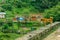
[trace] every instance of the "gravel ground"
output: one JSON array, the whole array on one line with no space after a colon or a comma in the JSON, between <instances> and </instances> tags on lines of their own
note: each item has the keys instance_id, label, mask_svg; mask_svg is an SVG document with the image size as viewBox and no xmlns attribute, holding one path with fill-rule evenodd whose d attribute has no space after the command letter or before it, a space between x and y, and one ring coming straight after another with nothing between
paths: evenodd
<instances>
[{"instance_id":1,"label":"gravel ground","mask_svg":"<svg viewBox=\"0 0 60 40\"><path fill-rule=\"evenodd\" d=\"M58 29L49 35L45 38L42 40L60 40L60 28L58 28Z\"/></svg>"}]
</instances>

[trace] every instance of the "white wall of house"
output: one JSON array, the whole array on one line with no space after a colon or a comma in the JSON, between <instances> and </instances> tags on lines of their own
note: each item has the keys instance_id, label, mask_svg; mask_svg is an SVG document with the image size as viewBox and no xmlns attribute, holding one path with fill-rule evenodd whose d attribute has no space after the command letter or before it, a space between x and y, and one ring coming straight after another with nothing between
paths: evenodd
<instances>
[{"instance_id":1,"label":"white wall of house","mask_svg":"<svg viewBox=\"0 0 60 40\"><path fill-rule=\"evenodd\" d=\"M0 18L5 18L5 15L0 15Z\"/></svg>"},{"instance_id":2,"label":"white wall of house","mask_svg":"<svg viewBox=\"0 0 60 40\"><path fill-rule=\"evenodd\" d=\"M2 12L0 12L0 18L5 18L6 13Z\"/></svg>"}]
</instances>

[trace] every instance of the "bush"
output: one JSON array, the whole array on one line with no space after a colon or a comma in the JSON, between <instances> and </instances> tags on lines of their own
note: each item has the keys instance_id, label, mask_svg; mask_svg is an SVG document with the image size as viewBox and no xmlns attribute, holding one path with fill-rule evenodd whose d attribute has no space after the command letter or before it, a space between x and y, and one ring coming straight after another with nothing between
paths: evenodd
<instances>
[{"instance_id":1,"label":"bush","mask_svg":"<svg viewBox=\"0 0 60 40\"><path fill-rule=\"evenodd\" d=\"M59 4L54 7L48 10L45 10L44 18L45 16L45 18L49 18L51 15L53 17L53 21L60 21L60 5Z\"/></svg>"},{"instance_id":2,"label":"bush","mask_svg":"<svg viewBox=\"0 0 60 40\"><path fill-rule=\"evenodd\" d=\"M2 29L4 29L2 30L8 29L9 26L6 24L5 23Z\"/></svg>"},{"instance_id":3,"label":"bush","mask_svg":"<svg viewBox=\"0 0 60 40\"><path fill-rule=\"evenodd\" d=\"M3 9L11 11L12 10L12 6L9 4L6 4L2 5L2 7Z\"/></svg>"},{"instance_id":4,"label":"bush","mask_svg":"<svg viewBox=\"0 0 60 40\"><path fill-rule=\"evenodd\" d=\"M10 22L6 23L10 26L12 26L14 25Z\"/></svg>"},{"instance_id":5,"label":"bush","mask_svg":"<svg viewBox=\"0 0 60 40\"><path fill-rule=\"evenodd\" d=\"M0 22L0 26L3 26L4 24L4 22Z\"/></svg>"},{"instance_id":6,"label":"bush","mask_svg":"<svg viewBox=\"0 0 60 40\"><path fill-rule=\"evenodd\" d=\"M17 8L21 8L22 6L21 2L17 1L14 2L14 3Z\"/></svg>"},{"instance_id":7,"label":"bush","mask_svg":"<svg viewBox=\"0 0 60 40\"><path fill-rule=\"evenodd\" d=\"M31 30L32 31L36 30L37 28L32 27Z\"/></svg>"},{"instance_id":8,"label":"bush","mask_svg":"<svg viewBox=\"0 0 60 40\"><path fill-rule=\"evenodd\" d=\"M11 21L9 21L7 22L8 26L13 26L13 22Z\"/></svg>"}]
</instances>

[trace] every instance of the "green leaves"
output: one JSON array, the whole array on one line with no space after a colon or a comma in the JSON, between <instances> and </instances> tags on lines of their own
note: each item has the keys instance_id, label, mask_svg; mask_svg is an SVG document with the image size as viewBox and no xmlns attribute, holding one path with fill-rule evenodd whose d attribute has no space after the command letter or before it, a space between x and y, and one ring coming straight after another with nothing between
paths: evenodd
<instances>
[{"instance_id":1,"label":"green leaves","mask_svg":"<svg viewBox=\"0 0 60 40\"><path fill-rule=\"evenodd\" d=\"M2 5L2 8L5 10L9 10L10 11L15 8L18 9L16 8L21 8L19 9L24 8L29 8L34 7L36 9L34 10L32 9L34 12L37 8L38 11L43 12L45 9L50 8L53 6L54 6L60 1L58 0L28 0L30 1L26 0L5 0L5 4Z\"/></svg>"},{"instance_id":2,"label":"green leaves","mask_svg":"<svg viewBox=\"0 0 60 40\"><path fill-rule=\"evenodd\" d=\"M58 3L59 0L52 0L54 1L50 0L37 0L34 2L32 2L32 5L37 9L41 11L44 11L44 9L50 8Z\"/></svg>"},{"instance_id":3,"label":"green leaves","mask_svg":"<svg viewBox=\"0 0 60 40\"><path fill-rule=\"evenodd\" d=\"M52 16L54 21L60 21L60 4L59 6L60 3L57 3L59 4L54 7L46 10L45 11L44 17L45 16L46 18L50 18L48 17Z\"/></svg>"},{"instance_id":4,"label":"green leaves","mask_svg":"<svg viewBox=\"0 0 60 40\"><path fill-rule=\"evenodd\" d=\"M2 5L2 7L3 9L11 11L12 10L12 6L9 4L6 4Z\"/></svg>"}]
</instances>

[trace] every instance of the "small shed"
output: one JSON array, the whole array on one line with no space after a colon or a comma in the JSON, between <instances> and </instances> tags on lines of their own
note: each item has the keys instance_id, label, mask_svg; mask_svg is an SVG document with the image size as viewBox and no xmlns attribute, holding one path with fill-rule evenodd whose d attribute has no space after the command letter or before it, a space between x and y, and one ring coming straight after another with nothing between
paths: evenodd
<instances>
[{"instance_id":1,"label":"small shed","mask_svg":"<svg viewBox=\"0 0 60 40\"><path fill-rule=\"evenodd\" d=\"M5 18L6 13L4 12L0 12L0 18Z\"/></svg>"}]
</instances>

